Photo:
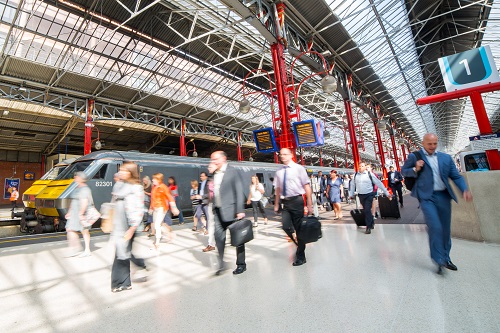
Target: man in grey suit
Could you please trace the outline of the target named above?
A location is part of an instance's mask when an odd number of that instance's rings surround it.
[[[244,206],[245,201],[243,185],[238,171],[227,163],[227,155],[222,151],[217,151],[211,154],[211,162],[215,165],[214,180],[214,196],[213,209],[215,220],[215,240],[219,255],[219,266],[216,275],[220,275],[224,269],[224,263],[223,259],[226,240],[226,229],[235,221],[245,217]],[[236,248],[237,253],[236,268],[232,273],[236,275],[246,271],[245,254],[245,246],[244,244]]]

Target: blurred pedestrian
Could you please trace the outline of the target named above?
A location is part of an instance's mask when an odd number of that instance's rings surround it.
[[[181,207],[180,206],[180,200],[178,187],[175,178],[171,175],[168,179],[168,186],[174,198],[176,205],[179,210],[178,221],[180,225],[184,225],[184,219]]]
[[[343,184],[342,180],[338,175],[336,170],[330,170],[330,178],[328,182],[326,193],[327,193],[327,197],[333,208],[335,215],[335,220],[343,218],[341,203],[342,202],[341,197],[341,193],[343,193]]]
[[[215,224],[213,210],[214,185],[213,178],[209,176],[208,182],[209,198],[208,211],[207,209],[208,217],[207,223],[208,235],[208,243],[207,247],[203,249],[203,252],[207,252],[215,250],[216,243],[215,242]],[[212,162],[208,166],[208,170],[211,175],[215,172],[215,166]]]
[[[119,175],[121,182],[117,182],[113,188],[114,211],[113,216],[113,229],[111,235],[115,245],[115,255],[112,267],[111,278],[111,288],[112,292],[118,292],[131,289],[130,266],[130,260],[142,270],[146,269],[144,259],[136,258],[132,253],[132,245],[136,234],[136,230],[142,221],[144,212],[144,189],[140,182],[136,163],[130,162],[125,162],[120,168]]]
[[[404,208],[403,201],[402,184],[403,178],[402,174],[399,171],[395,170],[393,166],[390,166],[390,170],[388,174],[389,186],[391,189],[394,196],[397,194],[398,198],[399,198],[400,208]]]
[[[297,249],[293,266],[299,266],[306,263],[305,249],[306,245],[300,237],[294,236],[294,232],[298,229],[301,222],[304,216],[304,200],[303,195],[306,194],[307,206],[307,213],[312,214],[313,212],[310,181],[306,171],[303,166],[298,164],[293,161],[293,155],[291,150],[283,147],[280,151],[280,158],[283,164],[282,168],[277,171],[274,178],[274,184],[276,191],[276,198],[280,198],[283,204],[282,217],[283,229],[288,236],[297,243]],[[280,209],[278,202],[275,202],[274,210],[277,214]]]
[[[193,226],[192,231],[199,231],[206,232],[206,227],[203,221],[202,217],[203,213],[202,208],[202,197],[199,193],[199,182],[196,180],[191,180],[191,184],[190,197],[192,205],[193,217],[193,222],[194,222]]]
[[[262,200],[265,190],[263,186],[259,181],[258,177],[254,175],[251,177],[251,181],[249,193],[247,203],[249,206],[251,203],[253,212],[254,222],[253,226],[256,227],[258,226],[258,210],[259,210],[264,219],[264,224],[267,224],[268,219],[263,205]]]
[[[74,180],[77,186],[70,196],[71,200],[68,212],[65,216],[67,220],[66,225],[67,236],[69,248],[69,252],[68,256],[86,257],[91,255],[90,246],[90,226],[83,227],[89,205],[93,204],[93,200],[91,191],[87,184],[87,176],[81,171],[75,173]],[[81,232],[84,240],[84,251],[80,253],[81,246],[77,232]]]
[[[143,184],[144,197],[145,215],[147,215],[143,218],[145,226],[145,227],[143,231],[147,232],[151,230],[152,216],[148,213],[151,201],[152,183],[150,177],[146,175],[142,178]]]
[[[153,219],[153,226],[154,224],[153,234],[155,237],[155,241],[154,245],[155,249],[159,248],[162,235],[161,233],[161,229],[164,218],[170,208],[173,215],[179,214],[175,201],[170,192],[167,186],[163,183],[164,177],[162,173],[157,173],[153,175],[153,185],[151,196],[151,202],[150,211],[152,211]]]
[[[9,199],[11,203],[12,209],[11,207],[11,211],[14,211],[17,207],[17,201],[19,197],[19,192],[18,192],[16,187],[12,187],[11,190],[10,198]]]
[[[245,218],[244,197],[244,190],[241,179],[241,176],[238,170],[228,164],[226,152],[221,151],[217,151],[211,154],[211,162],[215,165],[214,182],[214,203],[213,207],[215,222],[215,238],[219,256],[219,266],[216,275],[221,274],[224,270],[224,253],[226,241],[226,231],[229,226],[237,220]],[[236,263],[237,267],[232,273],[236,275],[246,271],[245,252],[245,244],[236,247]]]

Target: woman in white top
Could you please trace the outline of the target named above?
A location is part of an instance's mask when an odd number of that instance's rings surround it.
[[[253,214],[254,218],[254,222],[253,226],[256,227],[258,226],[258,214],[257,210],[259,209],[261,213],[264,218],[264,224],[267,224],[267,216],[265,212],[264,207],[261,200],[265,191],[263,185],[259,181],[258,176],[252,176],[251,180],[250,191],[248,197],[247,204],[252,204]]]

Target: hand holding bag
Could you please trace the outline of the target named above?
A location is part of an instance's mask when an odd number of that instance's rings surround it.
[[[91,206],[89,206],[84,217],[84,221],[83,219],[82,224],[84,227],[89,227],[93,225],[101,216],[101,215],[93,205]]]
[[[254,238],[253,231],[253,226],[251,221],[247,219],[242,219],[234,222],[228,227],[231,237],[231,245],[237,247],[246,243],[250,241]]]
[[[114,207],[114,203],[103,203],[101,206],[101,229],[104,233],[108,233],[112,232],[113,226]]]
[[[261,201],[262,204],[264,208],[267,206],[268,202],[268,198],[263,196],[260,201]]]

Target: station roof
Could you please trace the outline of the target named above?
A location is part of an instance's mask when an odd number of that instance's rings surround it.
[[[36,150],[47,153],[61,148],[77,150],[83,146],[83,122],[86,99],[95,99],[95,123],[107,148],[178,154],[180,119],[187,119],[187,138],[194,138],[199,152],[209,152],[235,142],[235,132],[243,132],[243,147],[253,148],[251,131],[271,125],[270,99],[263,94],[248,96],[253,108],[246,114],[239,113],[238,104],[243,98],[243,79],[250,71],[260,68],[273,72],[270,48],[273,33],[262,33],[263,18],[274,4],[264,1],[216,0],[137,1],[125,0],[68,0],[30,2],[9,0],[0,4],[0,44],[3,50],[0,66],[0,107],[10,112],[0,112],[0,136],[5,141],[4,149]],[[313,43],[312,49],[321,53],[341,73],[352,74],[354,87],[359,98],[354,110],[365,140],[363,158],[375,160],[374,134],[370,118],[374,115],[359,106],[368,103],[380,105],[383,116],[395,124],[391,130],[417,144],[426,132],[436,132],[440,137],[443,150],[453,153],[465,147],[469,135],[479,134],[470,102],[459,100],[423,107],[416,106],[415,99],[445,91],[436,59],[483,45],[490,45],[496,61],[500,56],[498,25],[500,7],[491,1],[473,1],[327,0],[310,1],[290,0],[285,2],[285,22],[293,34],[289,36],[286,62],[289,66],[304,41]],[[299,94],[302,119],[323,119],[330,134],[322,156],[345,156],[344,131],[346,125],[343,98],[339,93],[326,94],[321,91],[320,76],[304,81]],[[484,95],[487,111],[496,132],[500,126],[498,93]],[[256,72],[246,81],[246,90],[267,91],[271,85],[264,72]],[[297,83],[315,71],[307,59],[301,57],[291,74]],[[313,163],[319,156],[317,149],[308,149],[305,153]],[[382,134],[388,143],[388,130]]]

